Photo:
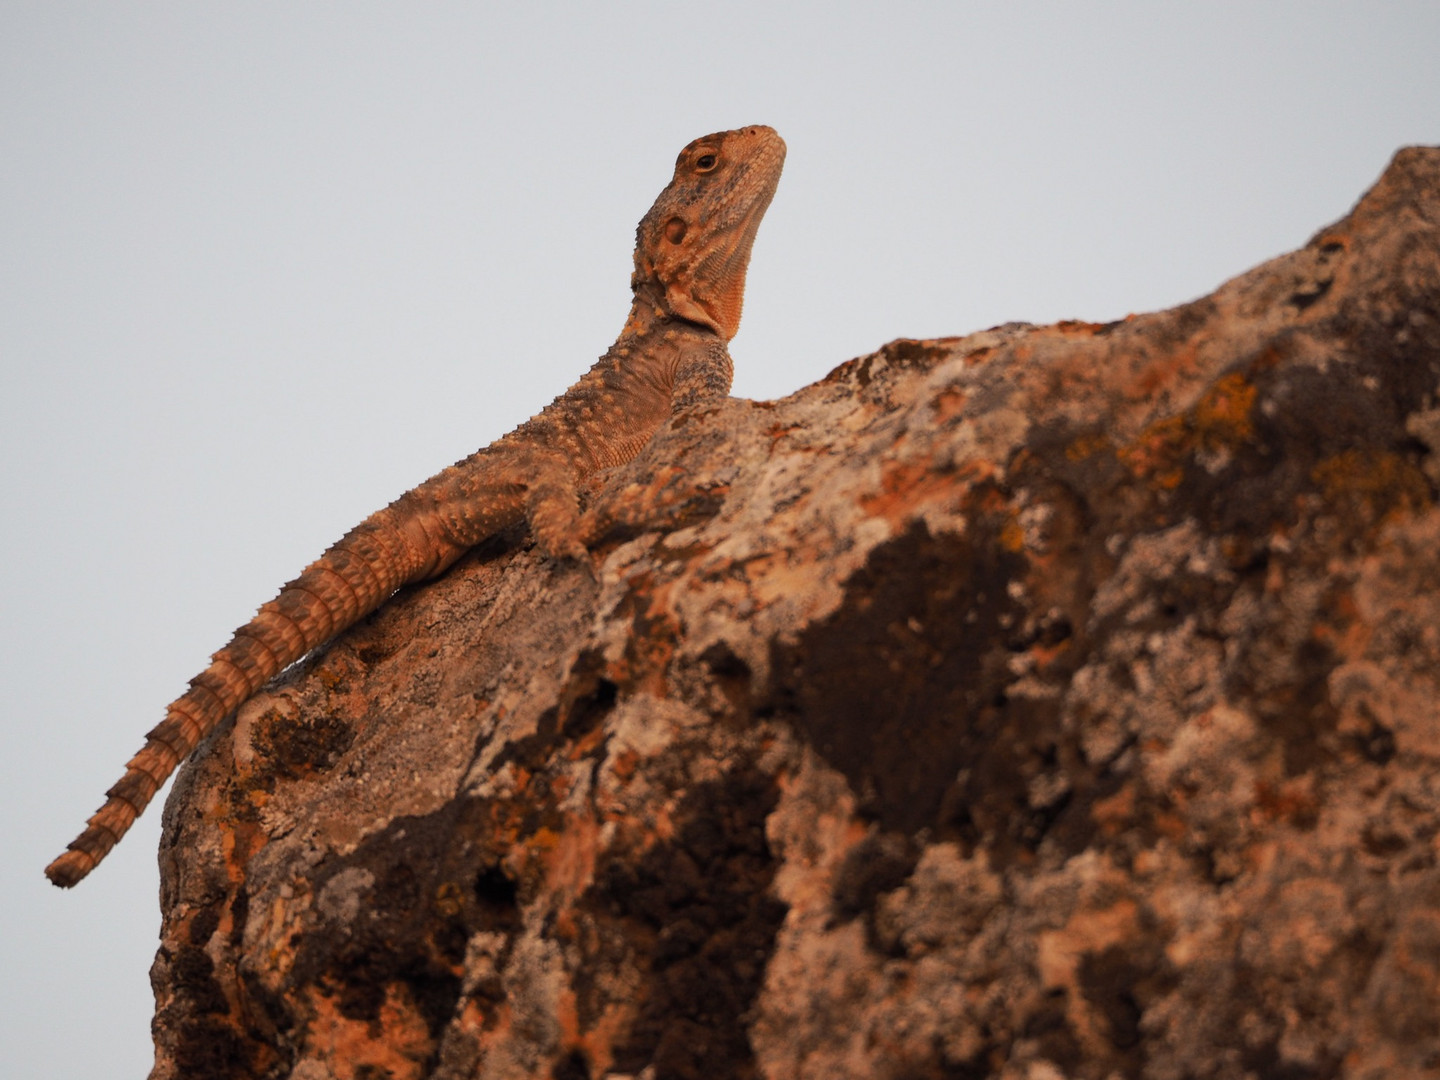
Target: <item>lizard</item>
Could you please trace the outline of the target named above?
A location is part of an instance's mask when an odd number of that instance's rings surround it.
[[[778,185],[787,147],[773,128],[757,125],[705,136],[689,143],[678,156],[673,177],[636,228],[631,309],[617,341],[579,380],[541,412],[493,443],[426,480],[356,526],[293,579],[220,649],[153,730],[80,835],[44,871],[55,886],[75,886],[112,850],[176,768],[210,732],[277,674],[380,607],[402,586],[439,576],[472,547],[523,520],[543,555],[586,561],[587,520],[580,511],[579,484],[587,475],[631,460],[667,418],[728,395],[734,370],[727,346],[738,330],[753,239]]]

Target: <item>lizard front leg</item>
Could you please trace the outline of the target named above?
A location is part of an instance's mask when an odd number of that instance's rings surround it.
[[[567,557],[583,562],[589,558],[582,534],[576,470],[553,464],[546,468],[527,486],[525,512],[533,536],[543,552],[553,558]]]
[[[721,400],[729,395],[733,379],[733,363],[725,342],[718,338],[709,338],[684,350],[678,363],[670,403],[672,414],[691,408]]]
[[[693,503],[698,495],[709,500],[705,485],[690,484],[684,470],[672,467],[666,460],[664,449],[651,437],[637,452],[640,464],[655,463],[647,470],[657,481],[646,488],[633,484],[620,491],[608,490],[600,500],[580,515],[574,527],[579,541],[586,546],[615,529],[637,529],[666,522],[684,506]],[[727,399],[732,382],[733,363],[723,340],[707,336],[683,347],[675,364],[668,411],[672,418],[690,410],[715,404]]]

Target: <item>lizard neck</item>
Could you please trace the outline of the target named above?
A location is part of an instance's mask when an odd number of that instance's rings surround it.
[[[670,330],[677,330],[708,336],[720,336],[712,325],[677,316],[670,309],[663,286],[653,280],[631,281],[634,295],[629,313],[616,345],[628,344]]]

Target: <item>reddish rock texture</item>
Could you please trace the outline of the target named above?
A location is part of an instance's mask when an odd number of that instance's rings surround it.
[[[1012,325],[953,340],[896,342],[780,402],[735,401],[679,419],[591,494],[607,529],[595,570],[540,559],[521,534],[479,551],[438,583],[410,591],[242,709],[185,770],[165,811],[163,943],[155,967],[157,1078],[293,1077],[298,1080],[681,1078],[1308,1078],[1440,1076],[1440,149],[1404,150],[1349,218],[1194,304],[1113,324]]]

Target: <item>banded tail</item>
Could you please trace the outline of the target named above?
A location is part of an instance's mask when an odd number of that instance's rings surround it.
[[[422,525],[413,537],[403,535],[392,504],[349,532],[260,610],[252,621],[237,630],[229,644],[213,655],[210,667],[190,681],[190,689],[168,707],[165,720],[148,733],[144,747],[128,762],[124,775],[108,792],[105,804],[88,820],[87,827],[44,872],[56,886],[71,888],[92,871],[128,830],[175,769],[209,732],[281,670],[379,607],[399,586],[434,573],[440,560]]]

